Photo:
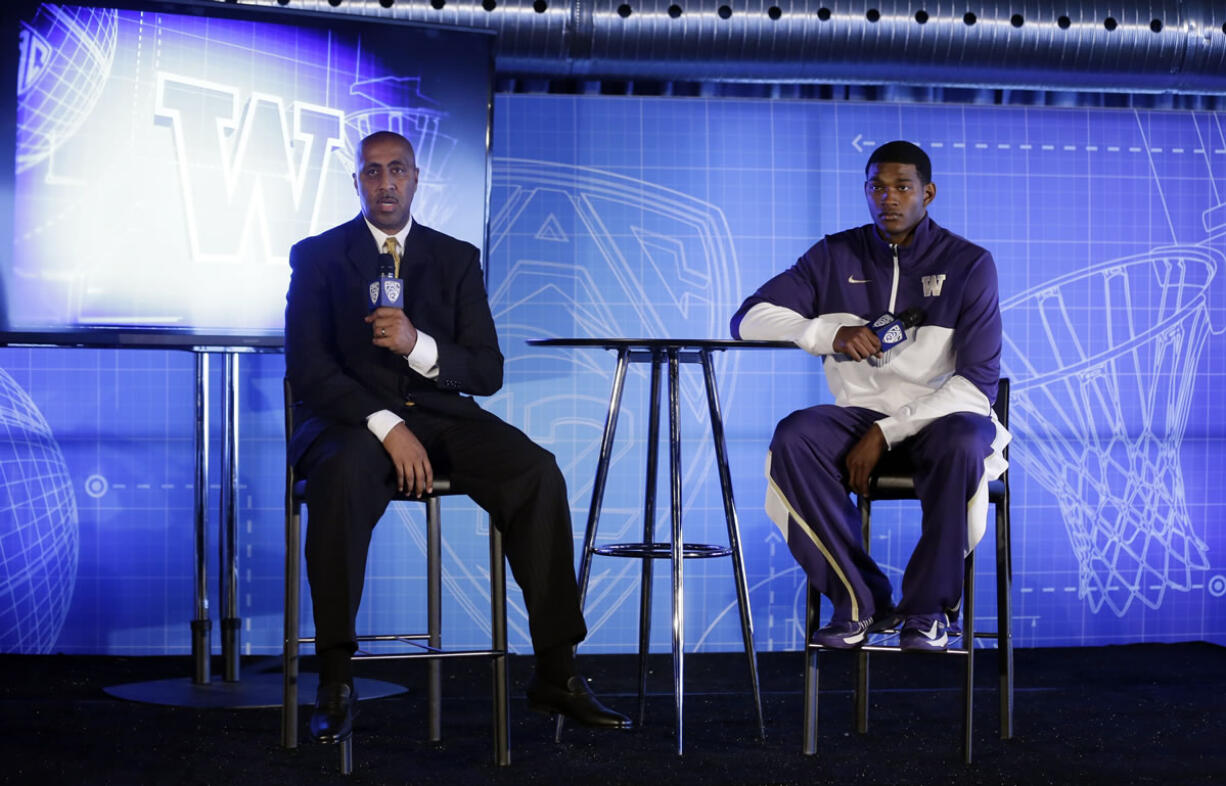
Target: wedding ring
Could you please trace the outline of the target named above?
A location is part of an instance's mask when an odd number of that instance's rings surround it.
[[[382,336],[386,337],[387,333],[387,332],[386,328],[382,328],[381,331],[381,336]]]

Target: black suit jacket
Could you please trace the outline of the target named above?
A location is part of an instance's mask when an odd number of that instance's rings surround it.
[[[287,298],[285,337],[286,371],[295,398],[294,427],[288,446],[289,461],[296,462],[330,422],[364,426],[367,416],[384,408],[402,414],[408,406],[418,406],[439,413],[461,417],[478,413],[478,406],[468,395],[491,395],[502,386],[503,362],[483,281],[478,248],[414,221],[405,243],[400,273],[405,285],[405,312],[416,327],[434,338],[438,346],[439,375],[432,381],[412,370],[404,358],[372,344],[372,328],[362,320],[368,313],[367,288],[377,278],[378,249],[361,214],[355,219],[294,245],[290,254],[291,277]]]

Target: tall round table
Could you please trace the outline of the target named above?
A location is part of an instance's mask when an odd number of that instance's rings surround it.
[[[639,724],[644,721],[650,625],[652,559],[670,559],[672,571],[672,649],[677,753],[683,753],[684,607],[684,560],[731,556],[745,650],[760,736],[765,735],[748,591],[717,387],[711,358],[713,351],[796,348],[792,342],[654,338],[554,338],[529,340],[530,346],[603,349],[615,352],[617,358],[582,549],[579,582],[581,606],[585,601],[593,555],[642,559],[639,640]],[[596,547],[595,542],[626,374],[631,363],[651,363],[648,434],[642,541]],[[682,536],[682,511],[679,367],[688,363],[702,367],[728,536],[728,545],[686,543]],[[666,362],[668,375],[671,532],[668,542],[655,541],[654,531],[660,419],[661,371]]]

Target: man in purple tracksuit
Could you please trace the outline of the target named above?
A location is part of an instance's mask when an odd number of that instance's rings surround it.
[[[936,194],[928,156],[915,144],[895,140],[875,150],[867,163],[865,193],[873,223],[828,236],[814,245],[792,267],[768,281],[743,303],[731,320],[732,335],[739,339],[790,340],[822,360],[835,402],[790,413],[776,426],[767,460],[767,512],[784,533],[790,548],[814,587],[833,601],[833,618],[813,635],[816,644],[847,650],[864,644],[868,633],[901,625],[900,645],[908,650],[941,650],[947,646],[947,628],[961,603],[964,557],[983,535],[987,512],[987,481],[998,477],[1006,466],[1002,452],[1010,437],[991,412],[998,382],[1002,338],[996,270],[990,253],[932,222],[925,210]],[[907,451],[914,464],[916,489],[922,508],[921,536],[904,572],[899,603],[893,604],[890,581],[861,545],[858,513],[847,492],[866,493],[871,471],[886,450]],[[887,348],[868,325],[885,312],[900,314],[909,308],[923,311],[922,322],[906,330],[905,340]]]

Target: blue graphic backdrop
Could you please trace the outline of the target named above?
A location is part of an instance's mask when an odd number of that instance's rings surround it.
[[[899,137],[918,140],[933,156],[938,194],[931,211],[936,220],[993,250],[999,268],[1006,329],[1005,370],[1014,381],[1013,504],[1016,634],[1022,647],[1200,639],[1226,644],[1226,541],[1219,469],[1223,459],[1223,254],[1226,248],[1226,138],[1220,113],[606,97],[503,96],[496,102],[488,286],[508,364],[505,390],[483,402],[555,452],[568,479],[577,538],[586,514],[614,361],[606,351],[528,348],[525,338],[570,335],[725,336],[728,317],[747,293],[800,255],[818,236],[867,221],[861,186],[864,161],[875,145]],[[68,652],[186,652],[190,609],[191,356],[185,353],[11,349],[0,351],[0,364],[41,411],[63,457],[80,519],[80,558],[74,577],[66,559],[41,561],[48,585],[74,587],[62,630],[42,648]],[[797,351],[727,352],[716,359],[760,649],[798,648],[804,583],[781,539],[762,511],[764,450],[774,423],[793,409],[829,400],[817,360]],[[280,357],[243,358],[240,569],[245,646],[252,652],[277,652],[280,637],[281,465]],[[418,618],[421,513],[414,505],[391,510],[377,533],[361,625],[399,627]],[[470,505],[452,501],[445,512],[448,638],[479,641],[484,613],[485,517]],[[636,538],[641,529],[646,378],[639,369],[630,374],[600,534],[602,543]],[[723,521],[699,377],[682,368],[687,541],[722,542]],[[634,649],[639,575],[634,562],[597,557],[588,604],[590,653]],[[713,560],[686,564],[688,641],[702,650],[737,650],[741,646],[729,563]],[[873,550],[898,578],[918,528],[913,505],[880,506]],[[653,643],[667,647],[667,592],[659,585]],[[527,648],[522,606],[512,598],[512,643]],[[986,588],[977,610],[987,624],[995,611]],[[991,560],[980,560],[982,587],[990,588]],[[21,649],[4,620],[4,649]],[[18,564],[4,540],[6,570]]]
[[[1014,380],[1014,520],[1018,634],[1023,645],[1224,637],[1226,587],[1218,529],[1222,508],[1211,487],[1222,448],[1213,385],[1221,362],[1203,351],[1224,327],[1219,272],[1226,243],[1226,144],[1219,116],[1211,114],[1016,108],[604,98],[515,97],[499,103],[495,134],[506,157],[495,170],[491,292],[513,370],[511,418],[585,468],[574,482],[590,484],[591,450],[602,420],[613,358],[528,349],[514,339],[545,335],[719,336],[743,296],[799,256],[821,234],[868,221],[861,187],[864,163],[874,145],[895,138],[914,138],[933,155],[938,195],[930,211],[938,221],[992,249],[998,262],[1007,339],[1003,370]],[[720,373],[759,641],[764,648],[798,647],[803,586],[784,544],[759,509],[765,485],[760,468],[773,423],[793,409],[830,400],[816,358],[785,353],[727,353]],[[686,529],[695,540],[719,539],[720,510],[698,381],[690,379]],[[606,495],[612,515],[600,533],[618,541],[640,528],[642,399],[621,427],[624,471]],[[691,636],[713,647],[738,648],[733,588],[726,568],[702,566]],[[595,594],[621,610],[592,639],[611,648],[632,638],[635,567],[604,562]],[[874,551],[897,580],[916,536],[918,511],[899,502],[887,527],[875,527]],[[546,395],[571,401],[569,434],[534,413]],[[978,607],[986,621],[996,613],[991,603]]]

